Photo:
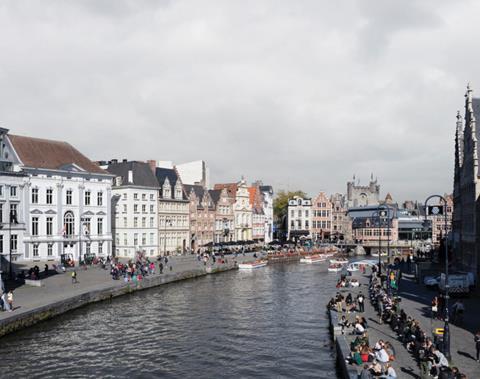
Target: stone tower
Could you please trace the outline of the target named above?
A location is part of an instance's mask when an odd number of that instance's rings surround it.
[[[360,183],[355,184],[355,174],[352,181],[347,182],[347,207],[362,207],[372,205],[379,205],[380,187],[377,181],[377,179],[373,180],[373,174],[371,174],[370,182],[367,186],[363,186],[359,184]]]

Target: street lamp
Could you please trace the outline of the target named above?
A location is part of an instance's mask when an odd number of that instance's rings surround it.
[[[374,217],[377,216],[378,222],[379,250],[378,254],[378,258],[379,276],[381,276],[381,244],[382,228],[381,230],[382,219],[386,219],[387,221],[387,260],[388,264],[390,264],[390,206],[383,204],[378,206],[378,210],[372,214]]]
[[[445,308],[444,340],[443,341],[444,349],[443,353],[448,360],[451,360],[450,347],[449,318],[449,287],[448,256],[447,229],[448,225],[447,204],[447,200],[443,196],[439,195],[430,195],[425,201],[425,223],[428,221],[427,217],[430,213],[434,216],[441,215],[443,211],[444,218],[445,234],[444,232],[445,240]],[[438,198],[444,203],[444,207],[438,206],[428,206],[428,201],[433,198]]]

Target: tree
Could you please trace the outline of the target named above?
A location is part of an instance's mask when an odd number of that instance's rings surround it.
[[[287,191],[281,190],[277,193],[273,202],[274,216],[276,220],[281,221],[287,213],[288,207],[288,200],[296,196],[304,198],[306,197],[306,193],[300,190],[294,191]]]

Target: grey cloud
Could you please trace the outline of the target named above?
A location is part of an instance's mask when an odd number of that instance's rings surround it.
[[[372,171],[378,176],[383,192],[391,192],[397,199],[422,198],[431,192],[446,192],[452,189],[453,143],[456,110],[462,107],[464,88],[469,79],[480,92],[480,81],[476,83],[478,52],[469,45],[479,29],[474,16],[480,10],[476,2],[455,2],[454,8],[446,1],[343,1],[329,2],[254,1],[228,2],[218,0],[205,2],[187,1],[158,1],[2,2],[0,6],[0,124],[15,133],[67,140],[94,159],[117,157],[135,159],[153,158],[180,162],[192,159],[208,160],[214,181],[233,181],[244,175],[250,180],[261,179],[278,187],[307,190],[312,195],[320,189],[332,192],[345,190],[345,182],[355,173],[366,182]]]

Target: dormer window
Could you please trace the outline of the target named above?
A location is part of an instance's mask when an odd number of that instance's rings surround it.
[[[182,199],[182,189],[180,184],[178,182],[175,187],[175,199]]]
[[[163,190],[163,197],[166,198],[170,198],[171,196],[171,189],[169,185],[165,185],[164,183]]]

